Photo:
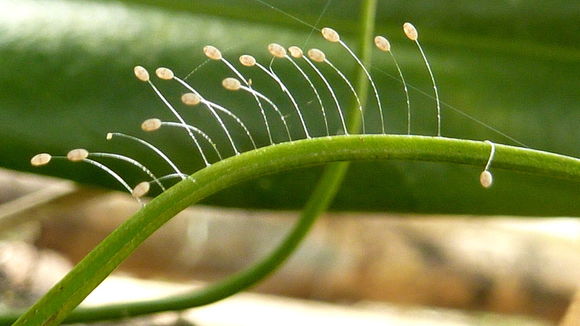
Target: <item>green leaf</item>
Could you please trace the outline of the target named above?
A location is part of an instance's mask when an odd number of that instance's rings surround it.
[[[4,70],[0,78],[0,163],[3,167],[65,177],[85,183],[121,189],[112,178],[92,167],[56,160],[47,167],[32,169],[28,159],[40,151],[63,155],[71,148],[84,147],[92,151],[123,153],[140,160],[160,175],[172,171],[148,149],[121,140],[105,141],[106,132],[118,131],[141,136],[160,146],[189,173],[204,166],[186,134],[177,130],[161,130],[149,136],[138,129],[141,121],[152,116],[174,121],[173,117],[151,90],[132,76],[132,66],[140,64],[151,69],[165,65],[183,77],[206,59],[200,49],[207,44],[216,44],[233,63],[240,54],[252,53],[265,65],[270,59],[265,47],[270,42],[322,48],[331,60],[349,74],[354,63],[342,49],[321,39],[317,32],[309,38],[310,28],[257,1],[166,1],[147,6],[114,2],[38,1],[1,1],[0,6],[0,64]],[[421,42],[430,60],[444,101],[532,147],[575,156],[580,156],[577,99],[580,52],[574,27],[578,19],[571,1],[532,1],[520,3],[465,1],[458,6],[446,1],[420,5],[403,1],[379,3],[377,30],[388,35],[408,81],[431,95],[430,80],[414,44],[403,38],[400,25],[409,19],[419,28]],[[405,211],[439,213],[519,214],[524,215],[580,215],[577,184],[498,171],[494,188],[484,191],[478,183],[479,168],[402,161],[396,162],[354,164],[336,200],[335,209]],[[258,179],[218,193],[205,201],[211,204],[242,207],[301,208],[321,170],[313,168]],[[212,61],[204,65],[188,80],[208,98],[232,108],[256,135],[259,145],[267,145],[267,137],[252,97],[222,90],[221,79],[232,74],[221,64]],[[382,96],[388,132],[404,133],[406,128],[404,96],[400,84],[385,74],[397,74],[388,56],[376,52],[372,71]],[[274,67],[294,93],[316,135],[323,135],[323,124],[313,96],[296,71],[288,63],[276,62]],[[443,111],[443,134],[447,136],[507,143],[513,142],[445,107]],[[183,90],[174,82],[154,81],[187,119],[208,132],[228,154],[228,143],[218,126],[205,111],[180,105],[178,99]],[[434,100],[412,90],[413,133],[433,135],[436,127]],[[335,27],[349,44],[356,5],[349,1],[333,1],[320,24]],[[275,86],[256,70],[243,69],[258,88],[274,98],[289,116],[296,139],[301,135],[297,117]],[[312,25],[326,2],[304,1],[270,2],[278,8]],[[117,162],[104,161],[134,185],[147,177],[134,167]],[[349,93],[336,76],[330,79],[346,106]],[[252,147],[240,129],[235,131],[235,138],[246,151]],[[368,121],[378,131],[376,108],[371,100]],[[274,129],[277,141],[283,140],[283,127],[278,123]],[[336,113],[331,115],[334,131],[339,129]]]

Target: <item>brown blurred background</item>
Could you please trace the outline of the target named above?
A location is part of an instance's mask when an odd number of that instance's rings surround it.
[[[576,289],[580,267],[580,223],[573,219],[512,219],[508,217],[460,217],[366,214],[352,213],[329,213],[320,220],[297,252],[281,270],[252,290],[258,293],[276,295],[252,297],[249,302],[278,302],[290,312],[297,308],[280,297],[298,298],[301,308],[321,304],[364,315],[370,311],[381,316],[401,316],[401,310],[414,312],[404,315],[415,321],[435,321],[424,311],[439,311],[437,321],[456,320],[459,313],[465,322],[457,325],[506,323],[510,325],[553,325],[562,319]],[[68,182],[5,171],[0,172],[0,226],[3,238],[0,249],[2,306],[24,307],[34,300],[118,225],[138,209],[138,204],[125,194],[78,187]],[[295,212],[252,211],[193,206],[179,215],[157,233],[123,264],[118,273],[141,279],[169,281],[178,288],[199,282],[212,282],[241,269],[260,259],[278,244],[297,218]],[[328,316],[328,306],[322,306],[320,312]]]

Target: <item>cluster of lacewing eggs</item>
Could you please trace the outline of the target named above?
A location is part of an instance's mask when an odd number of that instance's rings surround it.
[[[298,59],[303,57],[304,53],[302,49],[296,46],[290,46],[288,50],[279,44],[273,43],[268,45],[268,50],[273,57],[284,58],[288,56],[288,52],[294,58]],[[488,169],[494,154],[495,146],[492,142],[485,141],[491,145],[491,151],[488,162],[484,170],[480,175],[480,182],[483,187],[488,188],[492,185],[493,181],[492,175]],[[65,158],[72,162],[78,162],[87,160],[89,153],[86,149],[79,148],[71,150],[67,154]],[[181,101],[188,106],[193,106],[197,105],[203,101],[202,97],[195,92],[189,92],[181,95]],[[321,30],[323,37],[330,42],[336,43],[338,42],[345,47],[347,46],[342,42],[338,33],[333,29],[326,27]],[[132,189],[131,193],[136,199],[146,195],[150,189],[150,182],[145,181],[138,184]],[[222,85],[225,89],[233,91],[240,90],[243,86],[239,79],[229,77],[222,80]],[[40,166],[48,164],[54,157],[47,153],[41,153],[34,156],[31,160],[32,166]],[[210,60],[224,60],[221,52],[218,48],[208,45],[203,48],[204,53]],[[324,52],[316,48],[312,48],[307,51],[308,58],[315,62],[327,62],[326,56]],[[140,127],[145,131],[154,131],[160,128],[163,122],[155,118],[145,120]],[[374,41],[377,48],[382,51],[387,52],[391,52],[391,44],[384,36],[375,36]],[[143,82],[151,83],[149,73],[143,66],[136,66],[134,69],[134,74],[137,79]],[[163,80],[170,80],[176,78],[172,70],[164,67],[160,67],[155,70],[156,76]],[[418,42],[418,33],[415,27],[410,23],[403,24],[403,31],[410,40]],[[250,67],[257,65],[256,59],[250,55],[243,55],[239,57],[239,61],[243,66]],[[109,132],[106,139],[111,139],[113,134]],[[428,67],[429,65],[426,58],[424,58]],[[433,80],[434,88],[436,89],[434,78]],[[305,127],[306,135],[309,136],[307,131]]]

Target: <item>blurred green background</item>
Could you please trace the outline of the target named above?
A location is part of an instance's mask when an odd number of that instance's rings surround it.
[[[248,126],[262,147],[268,142],[259,112],[251,95],[224,91],[219,82],[232,74],[220,62],[207,62],[201,48],[209,43],[221,48],[226,58],[237,64],[238,55],[250,53],[265,65],[271,60],[265,46],[272,42],[324,49],[331,61],[349,74],[354,67],[352,59],[339,46],[326,42],[307,25],[333,26],[354,49],[359,2],[342,0],[324,1],[271,1],[243,0],[214,1],[66,1],[0,0],[0,163],[1,167],[63,177],[88,184],[121,189],[114,179],[89,165],[58,161],[41,168],[31,168],[29,158],[40,151],[63,155],[72,148],[83,147],[91,151],[120,153],[138,159],[160,175],[172,172],[166,164],[146,148],[119,138],[106,142],[105,133],[118,131],[142,137],[159,146],[189,174],[204,165],[185,132],[168,128],[147,135],[138,128],[143,119],[156,117],[169,121],[176,120],[146,84],[136,81],[131,68],[139,63],[152,71],[159,66],[171,67],[181,78],[206,61],[188,80],[205,97],[232,109]],[[447,1],[380,1],[377,16],[377,33],[388,36],[408,82],[427,94],[433,94],[429,77],[415,45],[403,37],[401,23],[411,21],[419,29],[420,39],[432,65],[442,100],[462,112],[443,106],[443,136],[516,144],[511,140],[484,126],[488,124],[530,147],[580,157],[579,103],[580,47],[580,3],[573,1]],[[453,213],[580,216],[579,184],[494,170],[495,184],[489,191],[481,188],[478,179],[481,169],[445,164],[406,162],[370,162],[353,164],[332,208],[343,210],[374,210],[425,213]],[[254,208],[301,208],[322,169],[312,168],[253,180],[206,199],[207,204]],[[406,133],[406,107],[401,85],[395,78],[397,72],[388,56],[375,50],[371,71],[379,89],[389,133]],[[272,65],[296,97],[315,136],[325,134],[316,98],[290,63],[278,60]],[[176,83],[152,79],[187,120],[211,135],[226,155],[233,155],[224,135],[205,109],[183,107],[178,98],[185,90]],[[432,135],[436,133],[435,101],[411,88],[413,134]],[[294,138],[301,136],[297,115],[274,83],[257,70],[244,68],[242,72],[252,79],[255,87],[274,99],[291,122]],[[102,160],[134,185],[146,178],[138,169],[125,163]],[[349,91],[331,70],[323,68],[345,106],[352,100]],[[379,132],[376,104],[371,97],[366,116],[370,132]],[[251,144],[231,120],[224,117],[243,150],[251,150]],[[282,141],[285,134],[275,114],[269,109],[275,140]],[[325,98],[333,132],[340,130],[333,104]],[[464,117],[464,112],[483,123]]]

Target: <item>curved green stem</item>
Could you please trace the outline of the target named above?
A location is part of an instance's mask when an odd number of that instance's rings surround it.
[[[155,300],[112,305],[89,309],[78,309],[66,320],[71,322],[109,319],[148,313],[159,311],[180,309],[207,304],[222,299],[246,288],[258,282],[279,267],[296,249],[318,217],[328,208],[340,186],[348,168],[348,162],[330,164],[326,167],[321,178],[304,209],[298,222],[280,245],[264,259],[249,268],[230,277],[201,291],[190,294],[168,298],[164,300]],[[374,27],[376,4],[376,0],[366,0],[361,3],[361,22],[359,54],[362,62],[367,65],[370,63],[371,49],[372,45],[371,38]],[[362,104],[366,102],[368,87],[368,83],[364,71],[357,65],[356,74],[356,88]],[[361,118],[354,103],[347,113],[349,117],[349,131],[353,133],[359,130]]]
[[[290,232],[279,245],[263,259],[257,263],[216,283],[202,289],[164,298],[104,305],[96,307],[80,308],[74,310],[66,319],[66,323],[88,322],[95,321],[117,319],[166,311],[173,311],[202,306],[216,302],[235,294],[255,284],[275,271],[293,253],[309,231],[319,215],[327,208],[320,203],[330,203],[338,187],[336,183],[342,181],[334,177],[337,173],[335,167],[339,164],[330,164],[325,170],[321,180],[312,195],[320,201],[309,200],[298,221]],[[0,316],[0,325],[10,324],[17,318],[18,314]]]
[[[16,321],[15,325],[57,325],[103,280],[152,233],[183,209],[219,191],[246,180],[287,170],[339,161],[382,160],[387,159],[444,162],[473,165],[484,168],[489,154],[489,145],[482,142],[436,137],[385,135],[350,135],[318,138],[291,142],[262,148],[226,159],[195,173],[160,195],[120,226],[90,253],[62,280]],[[503,145],[496,145],[496,154],[491,167],[566,179],[580,182],[580,159],[539,151]],[[148,306],[149,312],[172,309],[176,310],[211,302],[229,290],[227,285],[194,295],[184,295],[165,302],[161,299],[155,307]]]

